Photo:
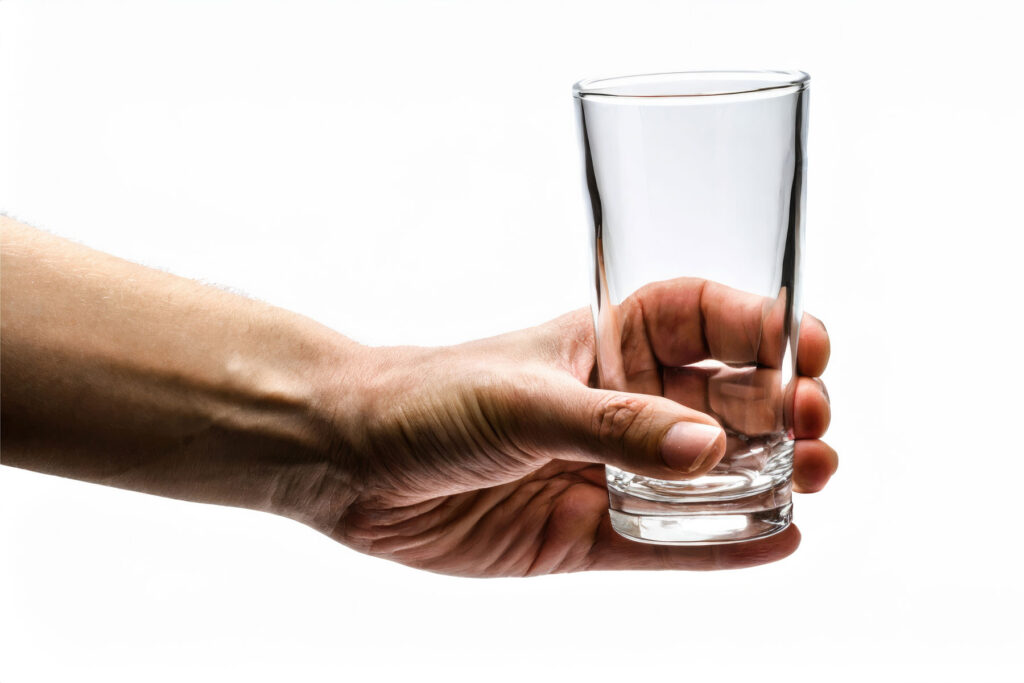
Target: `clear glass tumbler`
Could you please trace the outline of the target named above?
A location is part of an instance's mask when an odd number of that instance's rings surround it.
[[[780,532],[790,524],[793,441],[791,422],[800,316],[800,264],[802,244],[809,76],[803,72],[750,71],[669,73],[581,81],[573,87],[591,228],[598,383],[605,389],[662,395],[715,417],[727,432],[727,454],[711,472],[695,479],[676,481],[654,479],[607,466],[611,521],[617,532],[638,541],[678,545],[700,545],[751,540]],[[680,329],[700,330],[693,362],[673,367],[670,358],[655,358],[656,373],[631,357],[638,352],[658,355],[658,349],[637,350],[637,309],[643,318],[643,297],[658,288],[663,302],[666,289],[696,296],[699,304],[678,311]],[[722,315],[745,318],[740,335],[717,321]]]

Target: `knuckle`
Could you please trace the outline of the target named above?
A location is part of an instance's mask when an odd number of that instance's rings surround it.
[[[647,411],[645,402],[635,397],[619,395],[603,396],[596,407],[594,418],[594,431],[602,442],[622,442],[630,432],[638,427],[644,422]]]

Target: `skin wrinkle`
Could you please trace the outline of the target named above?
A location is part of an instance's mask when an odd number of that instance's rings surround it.
[[[478,517],[461,543],[472,553],[474,547],[482,547],[489,551],[484,555],[478,556],[477,561],[485,575],[507,575],[511,572],[499,570],[499,566],[512,567],[523,563],[523,559],[517,554],[521,549],[532,547],[531,543],[522,541],[520,536],[515,536],[502,545],[492,547],[494,536],[490,529],[497,519],[510,517],[516,511],[528,508],[535,503],[544,508],[552,508],[575,487],[582,485],[593,488],[593,484],[573,473],[566,473],[553,480],[532,482],[511,492],[509,496],[496,501],[482,510],[471,511]],[[431,532],[436,528],[432,522],[425,527],[416,518],[417,526],[413,535],[409,534],[414,529],[405,528],[389,530],[400,535],[402,545],[372,545],[374,552],[387,553],[400,561],[415,561],[423,564],[424,568],[433,569],[430,557],[420,552],[435,538]],[[452,524],[452,517],[462,515],[465,505],[440,521]],[[563,559],[573,550],[570,546],[562,551]],[[545,526],[551,523],[550,515],[544,514]],[[389,534],[388,539],[397,540]],[[535,552],[539,554],[541,550],[537,548]]]
[[[418,453],[419,441],[417,431],[408,418],[404,408],[399,407],[398,414],[393,423],[395,431],[395,435],[398,439],[400,446],[404,446],[403,452]],[[405,474],[392,469],[392,458],[386,457],[373,458],[372,465],[378,478],[383,473],[383,479],[397,483],[405,480]]]
[[[502,443],[509,443],[507,438],[503,439],[501,435],[500,422],[489,418],[483,407],[487,403],[488,395],[487,391],[478,389],[470,394],[470,400],[465,402],[469,412],[469,416],[479,428],[479,434],[475,434],[466,428],[464,432],[468,441],[472,442],[478,450],[490,453],[502,451]],[[528,460],[527,456],[523,457],[522,461]]]
[[[594,488],[593,484],[577,474],[573,473],[565,473],[559,478],[568,484],[565,488],[552,497],[545,518],[544,525],[539,535],[540,541],[533,558],[522,576],[528,576],[533,574],[539,561],[549,547],[555,542],[552,538],[554,531],[561,532],[566,523],[562,511],[570,501],[574,500],[575,494],[582,487],[589,490]],[[562,539],[557,540],[565,546],[565,550],[560,558],[551,571],[556,571],[568,557],[572,551],[574,543],[565,544]],[[574,515],[570,520],[577,522],[581,519]],[[602,492],[602,498],[606,495]]]
[[[403,412],[402,431],[408,433],[417,433],[426,438],[425,442],[416,443],[410,436],[405,447],[409,449],[425,448],[430,457],[420,460],[424,472],[433,472],[438,476],[445,476],[450,483],[455,484],[454,490],[474,485],[479,473],[466,480],[447,470],[456,462],[450,459],[459,453],[477,452],[492,459],[493,464],[488,469],[500,466],[512,456],[514,452],[506,451],[500,454],[493,448],[479,448],[486,443],[488,433],[492,434],[491,439],[500,438],[493,422],[486,419],[465,421],[456,417],[468,412],[480,415],[473,403],[477,396],[491,395],[494,391],[484,388],[468,395],[468,401],[462,396],[455,401],[438,406],[421,403],[415,412]],[[420,425],[436,425],[450,424],[461,439],[441,441],[431,426],[425,429]],[[514,456],[518,461],[510,471],[522,474],[532,457]],[[475,428],[470,428],[470,423],[474,424]]]
[[[595,411],[595,422],[593,431],[601,442],[613,443],[619,446],[621,459],[626,460],[628,456],[627,445],[623,438],[641,416],[643,405],[639,399],[627,395],[609,394],[602,397]]]
[[[375,500],[367,495],[361,499],[358,507],[368,513],[372,513],[377,523],[384,525],[394,525],[422,514],[425,514],[455,498],[441,496],[422,502],[404,506],[394,506],[385,500]]]
[[[481,574],[494,575],[493,568],[515,544],[516,535],[503,544],[494,543],[494,535],[486,532],[486,525],[496,517],[508,512],[507,507],[515,512],[530,509],[544,520],[541,525],[542,529],[550,520],[550,515],[546,513],[550,508],[551,501],[569,485],[560,478],[544,481],[535,481],[522,487],[493,508],[481,518],[479,526],[467,538],[467,549],[470,550],[481,545],[488,546],[492,549],[477,559]],[[519,535],[529,531],[529,527],[525,524]],[[543,529],[538,536],[543,544]],[[525,497],[525,501],[516,500]],[[533,484],[537,485],[531,490]]]
[[[510,552],[524,545],[533,549],[532,555],[535,559],[527,567],[527,573],[549,542],[548,531],[554,520],[553,512],[559,501],[576,483],[570,476],[561,475],[554,479],[538,483],[542,484],[526,501],[516,504],[514,497],[504,503],[503,507],[535,510],[533,516],[541,518],[540,529],[533,534],[533,541],[525,543],[517,543],[531,529],[525,525],[520,533],[496,553],[492,552],[479,560],[485,568],[482,573],[493,576],[508,575],[508,571],[497,570],[499,563],[509,567],[522,564],[528,557]],[[483,526],[470,541],[473,545],[486,545],[491,536]],[[501,511],[496,507],[495,513]]]
[[[361,550],[367,552],[372,541],[402,535],[392,527],[398,525],[385,522],[377,523],[378,511],[374,510],[366,510],[362,500],[356,500],[343,513],[329,535],[336,540]],[[462,497],[451,496],[440,498],[441,503],[438,507],[459,505],[466,502]],[[434,508],[423,513],[423,520],[432,520],[438,515],[432,515]],[[417,519],[417,517],[411,517],[404,521]]]
[[[472,515],[467,515],[466,519],[461,519],[461,514],[454,514],[449,517],[441,519],[438,524],[431,524],[414,534],[399,534],[392,531],[385,535],[372,534],[372,538],[364,538],[368,552],[402,562],[411,562],[434,555],[444,555],[452,548],[461,544],[476,520]],[[471,496],[466,502],[467,513],[478,507],[487,494],[479,496]]]
[[[508,455],[523,466],[534,469],[546,463],[550,455],[551,444],[537,444],[537,438],[551,431],[549,421],[551,417],[549,410],[532,412],[518,409],[509,410],[503,406],[510,404],[515,406],[532,404],[543,405],[551,401],[553,392],[553,381],[561,381],[561,376],[548,373],[536,373],[529,371],[520,382],[509,386],[509,391],[496,394],[489,394],[481,404],[483,418],[509,446]]]
[[[444,556],[453,546],[462,544],[470,534],[475,526],[487,512],[516,493],[515,487],[506,487],[502,486],[490,489],[481,496],[469,509],[464,518],[457,517],[449,521],[442,531],[445,535],[441,544],[433,545],[430,549],[438,556]],[[497,499],[493,502],[488,500],[488,493]],[[408,561],[419,560],[418,556],[408,558]],[[372,543],[371,548],[376,551],[376,546]]]
[[[593,534],[584,533],[577,536],[576,541],[567,543],[562,542],[563,550],[554,562],[549,558],[544,558],[545,572],[540,572],[540,563],[545,551],[551,543],[552,528],[559,531],[570,522],[576,522],[578,527],[582,516],[562,512],[571,500],[575,502],[576,494],[585,495],[596,488],[593,484],[582,478],[569,485],[552,503],[552,509],[546,520],[542,536],[544,540],[523,576],[533,576],[539,573],[557,573],[585,569],[586,560],[596,540],[596,534],[599,524],[593,524],[594,528]],[[575,549],[586,546],[582,553],[576,552],[580,557],[576,558],[574,564],[569,564],[569,559]],[[606,494],[601,492],[602,505]],[[588,534],[591,539],[588,545]],[[576,513],[575,509],[570,512]]]
[[[473,468],[452,468],[458,461],[458,454],[472,450],[454,440],[431,427],[436,424],[453,424],[454,429],[463,430],[464,426],[458,421],[453,423],[450,419],[452,412],[431,404],[419,404],[416,414],[402,413],[406,420],[406,429],[422,435],[425,443],[420,444],[422,453],[416,457],[418,469],[430,479],[446,475],[449,484],[448,488],[453,492],[458,492],[472,486],[476,475]],[[415,476],[415,472],[406,472],[395,477],[414,490],[417,486],[409,479]],[[421,411],[425,411],[424,415],[420,418]]]
[[[489,458],[495,471],[506,471],[512,476],[536,465],[536,458],[524,453],[518,448],[503,448],[501,444],[515,443],[510,439],[501,437],[500,420],[490,418],[482,407],[491,402],[489,398],[494,389],[485,387],[471,393],[467,399],[459,402],[465,406],[471,419],[465,422],[459,418],[457,413],[451,421],[456,425],[466,442],[466,451],[470,452],[474,451]],[[470,425],[476,426],[471,430]],[[511,460],[511,464],[506,463]]]
[[[454,522],[464,523],[468,520],[471,525],[477,523],[482,516],[490,509],[515,493],[515,487],[504,485],[480,490],[469,497],[465,506],[459,506],[453,514],[446,521],[450,524]],[[452,496],[457,498],[460,496]]]
[[[502,408],[508,402],[525,404],[546,399],[549,388],[549,372],[522,368],[523,377],[520,382],[497,393],[477,391],[474,396],[477,400],[477,416],[500,443],[508,444],[512,448],[500,449],[500,445],[494,450],[503,450],[505,457],[513,459],[523,467],[533,468],[544,461],[544,454],[539,452],[528,441],[531,425],[523,425],[521,416],[516,412],[511,412]]]
[[[477,391],[469,402],[470,410],[470,417],[476,418],[474,423],[484,434],[483,438],[474,436],[477,431],[464,426],[469,440],[477,443],[476,453],[484,454],[491,460],[492,466],[489,472],[504,472],[509,477],[521,476],[539,467],[538,458],[526,452],[517,444],[515,439],[506,437],[502,439],[499,434],[506,431],[496,426],[501,423],[500,419],[490,418],[484,412],[480,401],[481,393]],[[496,416],[500,415],[500,411],[491,413]],[[502,447],[502,441],[507,445]],[[489,391],[484,397],[489,396]],[[472,452],[471,448],[466,450]]]
[[[350,518],[354,518],[352,527],[360,530],[359,537],[378,539],[390,537],[413,537],[436,526],[441,526],[446,522],[461,515],[478,502],[482,494],[479,490],[456,496],[438,498],[439,503],[420,513],[397,522],[389,522],[382,519],[373,511],[348,513]]]
[[[531,575],[531,571],[538,558],[542,555],[547,542],[546,535],[551,522],[550,512],[546,512],[540,525],[540,529],[536,534],[520,533],[516,543],[506,551],[503,563],[494,563],[488,567],[491,576],[508,576],[525,577]]]
[[[554,520],[554,510],[557,504],[554,500],[545,515],[542,527],[536,540],[536,548],[533,554],[533,558],[530,562],[521,576],[526,577],[537,575],[538,571],[538,564],[544,555],[546,549],[551,543],[551,530]],[[539,573],[555,573],[551,568],[557,566],[557,562],[553,565],[549,562],[545,562],[547,571]]]
[[[572,355],[568,357],[568,364],[573,375],[577,380],[586,385],[593,386],[592,379],[596,370],[596,358],[594,334],[590,320],[591,316],[588,311],[583,325],[579,326],[583,328],[586,332],[581,332],[579,336],[574,337],[576,347],[572,349]]]
[[[293,476],[277,478],[268,496],[267,510],[279,510],[288,517],[328,534],[331,530],[332,519],[337,519],[337,510],[347,508],[358,496],[358,489],[347,475],[330,461],[314,461],[301,468]]]

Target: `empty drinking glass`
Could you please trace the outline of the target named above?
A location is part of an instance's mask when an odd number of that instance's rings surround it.
[[[581,81],[573,87],[590,215],[598,376],[601,388],[662,395],[715,417],[727,433],[727,450],[721,462],[705,476],[683,481],[658,480],[607,466],[611,520],[618,533],[645,542],[688,545],[732,542],[764,537],[783,530],[790,523],[793,444],[791,421],[800,316],[800,266],[804,208],[805,156],[809,77],[803,72],[752,71],[748,72],[682,72]],[[658,322],[701,330],[702,343],[684,352],[645,347],[643,298],[658,293],[663,302],[667,290],[680,301],[675,320]]]

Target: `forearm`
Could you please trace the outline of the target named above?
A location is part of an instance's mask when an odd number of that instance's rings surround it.
[[[346,445],[335,418],[346,406],[325,405],[328,385],[332,402],[349,400],[336,389],[354,375],[362,348],[313,321],[267,305],[103,254],[1,218],[3,224],[0,386],[2,393],[2,459],[4,464],[171,497],[247,507],[303,517],[318,515],[311,497],[346,497],[345,482],[339,480],[337,460],[345,458]]]

